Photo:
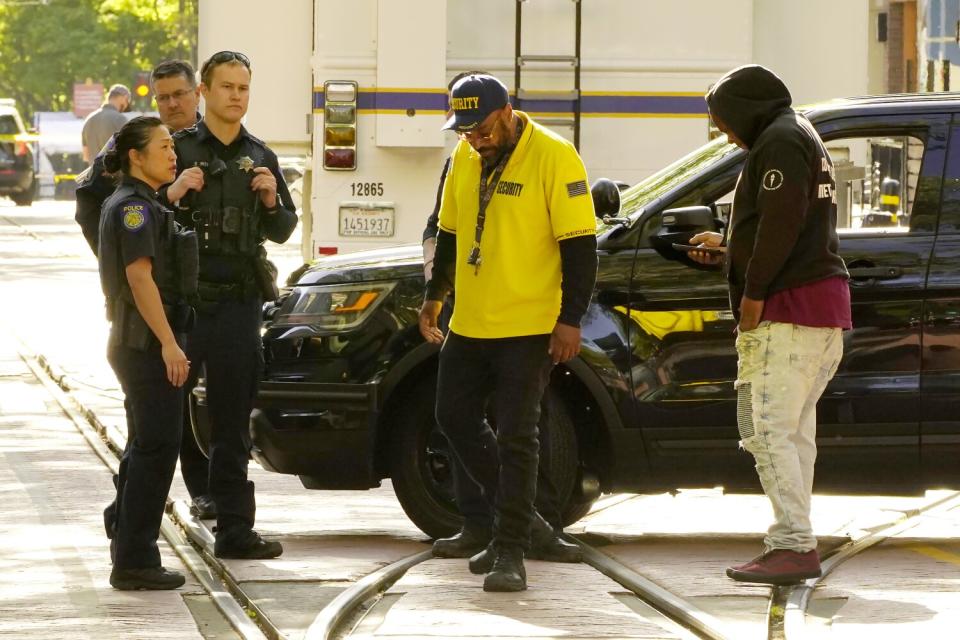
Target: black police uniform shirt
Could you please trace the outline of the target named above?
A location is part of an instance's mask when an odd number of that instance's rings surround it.
[[[145,257],[153,259],[153,275],[155,282],[164,269],[162,262],[169,257],[163,254],[165,247],[162,240],[162,235],[167,227],[162,207],[155,192],[145,183],[135,178],[125,177],[118,188],[133,187],[133,194],[113,203],[108,200],[105,204],[112,204],[109,211],[105,211],[101,225],[101,275],[107,279],[115,264],[117,283],[104,282],[104,293],[109,297],[114,286],[123,286],[126,282],[125,268],[137,260]],[[117,242],[111,243],[102,236],[106,233],[111,233]],[[114,260],[118,261],[110,265],[105,263]]]
[[[77,176],[75,221],[78,223],[85,238],[95,255],[98,253],[99,223],[103,202],[113,193],[116,184],[113,176],[105,171],[104,164],[104,158],[107,152],[114,148],[117,134],[113,134],[94,159],[90,167]],[[201,115],[197,112],[195,118],[198,123],[201,119]]]
[[[85,238],[95,255],[98,253],[100,218],[103,203],[113,192],[115,188],[115,181],[104,169],[104,155],[115,146],[116,135],[113,135],[108,141],[89,167],[77,177],[75,221],[78,223]]]
[[[282,175],[276,155],[264,142],[252,135],[242,125],[238,136],[229,144],[225,145],[211,132],[203,120],[194,126],[174,134],[177,156],[177,174],[202,162],[204,170],[204,193],[191,192],[179,203],[177,221],[189,228],[195,228],[196,224],[191,218],[192,204],[200,201],[220,207],[227,205],[240,206],[252,211],[255,205],[260,213],[260,242],[265,238],[281,245],[289,238],[297,224],[296,209]],[[200,263],[200,282],[229,284],[251,282],[253,278],[253,265],[251,256],[214,254],[201,250]],[[250,189],[249,184],[255,175],[253,169],[260,166],[267,167],[276,180],[277,188],[276,211],[269,213],[260,200],[259,193]],[[225,194],[220,187],[221,178],[210,175],[210,164],[216,158],[220,159],[228,170],[241,170],[246,176],[245,187]],[[186,148],[191,139],[204,147],[204,158],[191,158]]]

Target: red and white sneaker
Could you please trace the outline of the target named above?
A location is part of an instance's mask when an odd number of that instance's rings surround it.
[[[784,585],[797,584],[807,579],[818,577],[822,574],[817,550],[813,550],[803,553],[785,549],[773,549],[744,564],[726,568],[727,576],[737,581],[761,583],[775,585]]]

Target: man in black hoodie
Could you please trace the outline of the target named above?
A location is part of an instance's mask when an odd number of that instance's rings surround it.
[[[838,250],[834,172],[830,157],[811,123],[792,109],[790,92],[776,75],[761,66],[749,65],[730,71],[705,96],[712,120],[731,142],[749,151],[738,182],[723,257],[692,251],[691,257],[701,263],[723,265],[729,284],[731,306],[738,321],[738,425],[742,446],[754,456],[760,482],[773,507],[775,520],[765,539],[765,552],[748,563],[728,568],[727,575],[736,580],[786,585],[821,575],[810,519],[810,508],[816,452],[816,404],[841,361],[842,330],[851,326],[848,274]],[[700,233],[690,243],[719,248],[725,242],[720,233]]]

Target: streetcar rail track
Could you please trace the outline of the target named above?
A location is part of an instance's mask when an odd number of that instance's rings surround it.
[[[815,588],[835,569],[844,562],[885,541],[918,525],[922,518],[960,506],[960,492],[951,492],[924,505],[907,511],[898,519],[870,533],[851,540],[821,560],[822,575],[817,578],[810,579],[799,585],[790,587],[786,599],[786,605],[783,617],[783,637],[787,640],[802,640],[807,637],[806,612]]]
[[[581,546],[585,563],[628,589],[644,602],[674,622],[708,640],[730,640],[734,638],[721,622],[710,614],[613,558],[572,536],[566,535],[566,539]]]
[[[169,501],[161,532],[178,554],[186,554],[185,563],[233,627],[244,639],[263,638],[279,640],[285,637],[212,554],[213,535],[189,512],[187,505],[181,501]],[[726,640],[733,638],[714,617],[645,577],[576,538],[567,538],[583,547],[585,563],[624,586],[644,602],[677,624],[708,640]],[[385,592],[412,567],[433,557],[431,551],[427,550],[396,561],[366,576],[344,590],[319,612],[305,634],[305,640],[328,640],[343,632],[345,623],[362,607]],[[74,397],[67,396],[73,389],[68,378],[43,356],[30,356],[21,348],[20,355],[38,378],[51,390],[60,405],[92,444],[106,464],[115,473],[117,460],[123,449],[122,433],[103,424],[94,413]],[[625,500],[613,499],[607,508]],[[254,614],[255,622],[247,615],[247,610]]]
[[[245,640],[281,640],[285,636],[258,605],[244,593],[242,587],[213,553],[214,536],[192,515],[185,502],[169,500],[161,528],[161,533],[194,576],[235,631]],[[906,512],[902,517],[878,530],[849,541],[822,559],[822,576],[797,586],[771,589],[767,619],[769,640],[801,640],[807,635],[805,617],[813,590],[838,566],[848,559],[918,524],[920,518],[960,505],[960,492],[953,493]],[[625,587],[642,601],[686,630],[708,640],[726,640],[735,638],[725,624],[700,608],[574,536],[566,535],[566,539],[583,547],[585,563]],[[101,422],[94,412],[73,395],[75,382],[42,355],[34,354],[18,339],[18,354],[60,406],[111,472],[116,473],[119,458],[123,450],[123,436],[118,429]],[[345,632],[345,625],[355,613],[383,594],[412,567],[433,557],[428,550],[398,560],[364,577],[339,594],[318,613],[303,637],[307,640],[327,640]],[[600,501],[598,512],[629,500],[611,496],[609,504]],[[784,607],[774,605],[785,601]]]
[[[354,612],[366,603],[386,591],[412,567],[422,562],[433,559],[432,550],[426,550],[398,560],[366,576],[340,593],[325,607],[317,615],[304,636],[305,640],[327,640],[333,637]]]
[[[193,575],[232,628],[244,640],[278,640],[282,637],[277,628],[257,609],[250,609],[258,614],[255,623],[231,590],[224,586],[223,578],[226,572],[221,562],[211,562],[212,554],[201,553],[191,543],[190,527],[177,512],[176,505],[168,501],[168,508],[162,520],[160,532]],[[70,387],[52,371],[46,359],[32,355],[22,342],[17,347],[18,355],[61,408],[106,467],[115,475],[119,470],[119,460],[123,447],[117,440],[117,433],[100,422],[92,412],[69,395]]]

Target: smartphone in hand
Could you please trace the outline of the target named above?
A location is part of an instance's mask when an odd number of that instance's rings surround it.
[[[712,255],[723,255],[725,252],[725,248],[721,247],[714,247],[690,245],[686,244],[672,243],[672,248],[676,250],[685,252],[700,251]]]

